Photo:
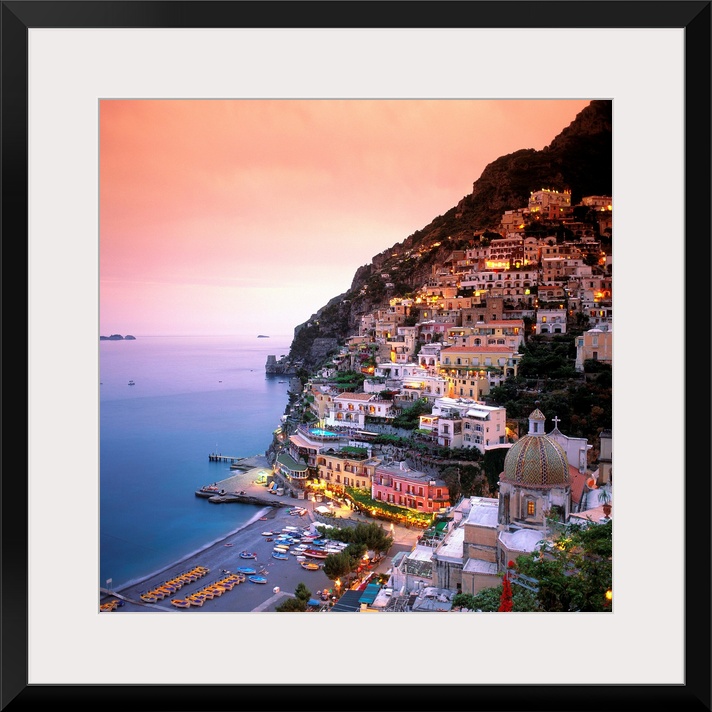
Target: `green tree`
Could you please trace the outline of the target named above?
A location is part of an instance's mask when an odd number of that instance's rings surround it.
[[[420,423],[419,416],[431,412],[432,407],[427,399],[421,398],[408,407],[403,409],[400,415],[393,420],[393,425],[405,429],[413,430],[419,426]]]
[[[352,565],[351,558],[347,552],[343,551],[338,553],[329,554],[324,561],[323,571],[328,578],[332,580],[348,576],[352,570]]]
[[[337,527],[329,529],[317,526],[317,530],[325,534],[331,539],[349,544],[358,545],[363,545],[363,549],[360,553],[361,557],[366,550],[371,550],[379,554],[386,553],[391,547],[393,543],[393,537],[388,534],[380,525],[374,522],[359,522],[353,527]]]
[[[460,593],[453,598],[453,607],[459,607],[478,612],[497,612],[500,606],[503,588],[501,584],[494,587],[486,588],[473,595]],[[513,584],[512,589],[512,611],[517,612],[535,612],[540,610],[534,593]]]
[[[303,612],[307,610],[307,602],[298,598],[290,598],[285,599],[282,603],[275,607],[275,611],[280,612]]]
[[[475,596],[472,594],[460,592],[455,595],[452,601],[453,608],[465,608],[471,610],[476,610],[475,600]]]
[[[490,492],[494,493],[498,491],[498,487],[499,477],[504,468],[504,461],[509,450],[504,448],[496,448],[485,452],[484,461],[484,472],[489,486]]]
[[[312,593],[303,582],[300,582],[295,589],[295,597],[300,600],[307,601],[312,598]]]
[[[610,603],[606,596],[612,585],[612,520],[602,524],[594,524],[587,526],[571,525],[551,543],[546,544],[541,551],[516,558],[517,571],[538,580],[539,589],[537,597],[541,610],[557,612],[575,611],[594,612],[610,610]]]

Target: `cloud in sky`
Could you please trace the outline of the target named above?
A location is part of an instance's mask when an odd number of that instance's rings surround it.
[[[467,193],[490,161],[522,148],[543,149],[590,101],[582,100],[103,100],[100,104],[100,299],[101,333],[131,333],[135,335],[268,333],[288,334],[332,298],[348,289],[356,269],[453,207]]]

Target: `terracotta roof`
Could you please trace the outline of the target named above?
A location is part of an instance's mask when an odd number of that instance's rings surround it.
[[[342,393],[334,398],[334,400],[351,400],[368,401],[374,398],[377,395],[373,393]]]
[[[580,504],[589,474],[585,473],[581,473],[576,467],[569,465],[569,478],[571,489],[571,494],[572,500],[576,505]]]

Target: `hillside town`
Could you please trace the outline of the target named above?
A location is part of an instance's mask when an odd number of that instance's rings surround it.
[[[316,502],[333,502],[388,527],[388,522],[422,531],[411,551],[398,554],[377,592],[364,598],[356,585],[351,610],[446,610],[490,589],[539,591],[536,579],[525,574],[517,561],[550,558],[569,532],[612,523],[612,437],[610,408],[589,436],[560,430],[562,412],[545,412],[540,408],[552,379],[544,373],[521,375],[531,346],[568,345],[568,384],[584,385],[612,368],[612,196],[586,196],[573,206],[570,191],[541,189],[531,193],[527,207],[504,212],[498,229],[475,232],[470,247],[454,249],[420,288],[408,294],[395,294],[396,274],[441,242],[400,254],[381,271],[383,306],[361,316],[359,327],[311,374],[293,364],[289,403],[269,451],[275,483],[295,497]],[[501,403],[509,383],[517,383],[519,413]],[[610,560],[603,585],[600,610],[611,610]]]

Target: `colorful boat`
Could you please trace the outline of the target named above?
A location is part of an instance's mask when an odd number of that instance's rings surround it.
[[[245,575],[252,575],[257,573],[256,569],[252,567],[242,566],[244,567],[239,567],[235,570],[238,572]]]
[[[263,576],[259,575],[254,575],[248,577],[251,582],[258,584],[266,584],[267,582],[267,578]]]
[[[280,560],[287,560],[289,559],[289,555],[285,553],[281,552],[274,552],[272,555],[273,558]]]
[[[238,555],[243,559],[256,559],[256,553],[248,551],[243,551]]]
[[[328,556],[327,552],[323,550],[311,549],[307,549],[302,553],[306,556],[310,558],[320,559],[324,559]]]
[[[172,599],[171,602],[172,605],[178,608],[185,609],[190,607],[191,603],[188,599]]]
[[[301,561],[303,562],[300,562],[301,567],[307,570],[313,571],[315,570],[319,570],[320,568],[319,564],[317,564],[313,562]]]

